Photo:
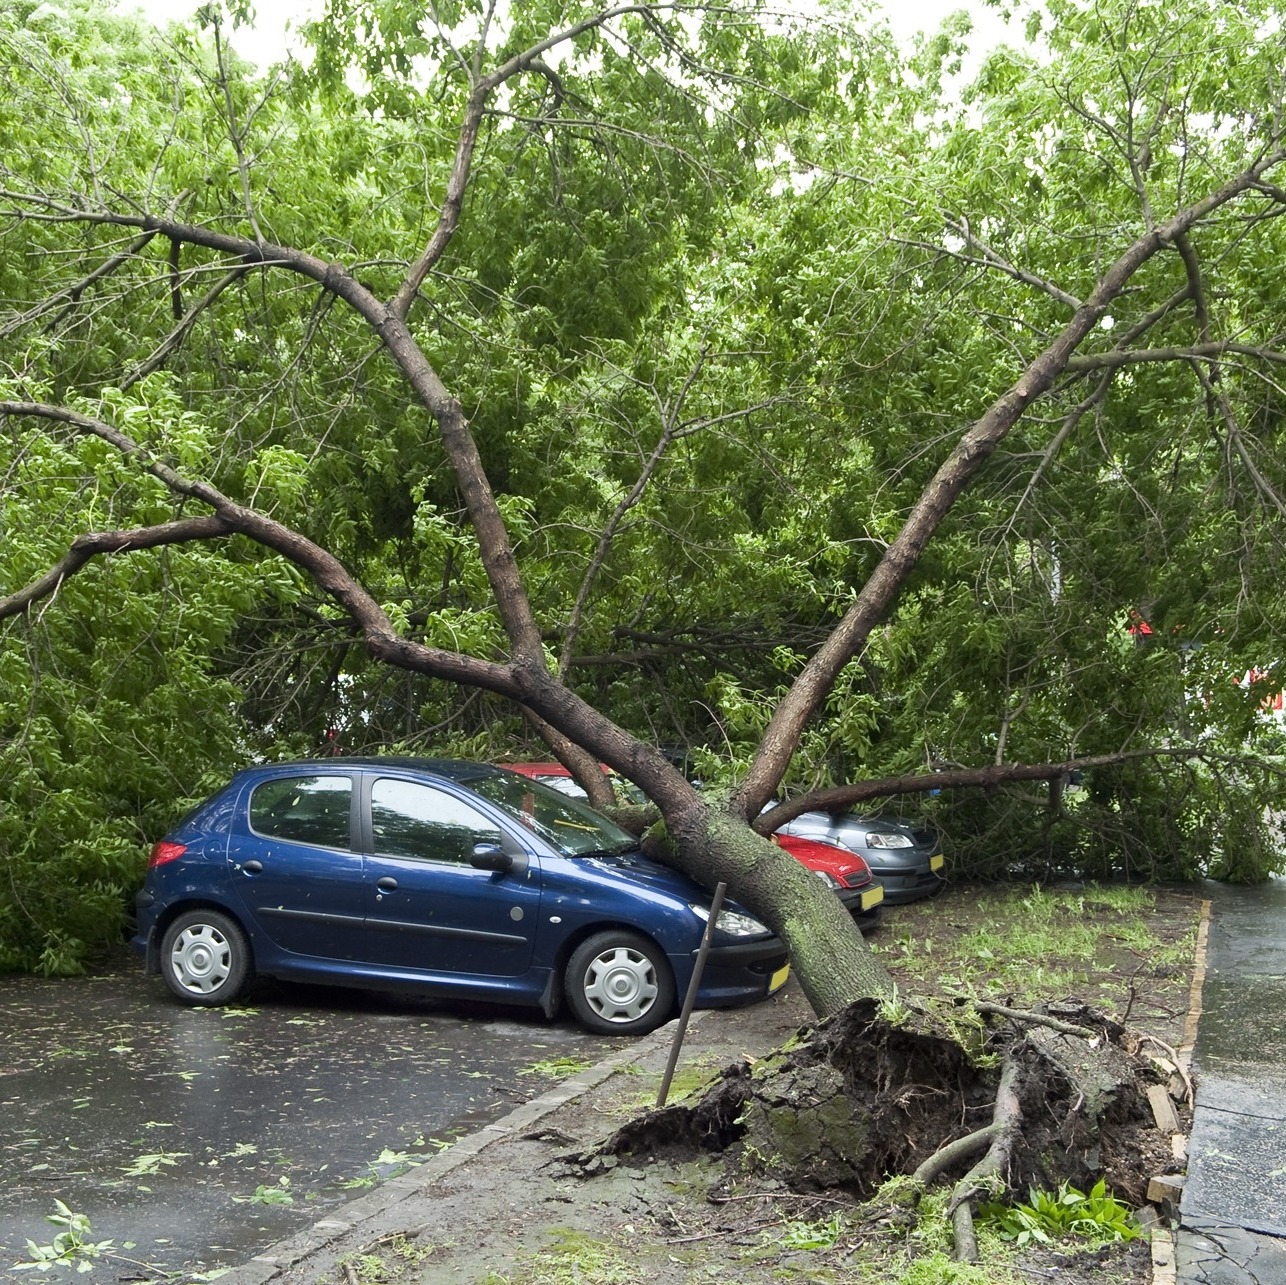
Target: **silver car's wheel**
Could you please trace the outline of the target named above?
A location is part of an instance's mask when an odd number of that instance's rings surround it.
[[[589,1028],[605,1033],[636,1034],[654,1029],[668,1019],[674,1003],[675,988],[668,962],[657,946],[643,937],[628,933],[604,932],[588,939],[573,953],[567,969],[567,995],[576,1017]]]
[[[178,917],[167,929],[161,947],[161,971],[169,988],[180,1000],[193,1005],[214,1006],[230,1002],[243,988],[250,974],[250,949],[244,933],[231,918],[217,911],[190,911]]]

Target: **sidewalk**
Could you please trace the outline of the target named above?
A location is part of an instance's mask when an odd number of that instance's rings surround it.
[[[1175,1258],[1179,1285],[1285,1285],[1286,1273],[1286,881],[1276,880],[1254,888],[1209,885],[1212,906],[1201,1007],[1193,1056],[1196,1096]]]

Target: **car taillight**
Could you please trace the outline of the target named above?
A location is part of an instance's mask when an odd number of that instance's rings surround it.
[[[187,845],[168,841],[158,841],[152,848],[148,864],[149,869],[156,867],[177,859],[187,851]]]

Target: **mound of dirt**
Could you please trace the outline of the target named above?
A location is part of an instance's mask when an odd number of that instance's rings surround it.
[[[835,1192],[863,1201],[895,1175],[912,1175],[924,1164],[934,1165],[934,1177],[964,1174],[990,1137],[952,1162],[934,1163],[943,1150],[995,1124],[997,1110],[1008,1111],[1009,1138],[992,1194],[1022,1195],[1030,1186],[1054,1191],[1064,1181],[1087,1191],[1102,1176],[1122,1200],[1142,1205],[1162,1145],[1146,1092],[1162,1075],[1123,1026],[1084,1007],[1066,1005],[1025,1016],[1003,1016],[984,1029],[979,1021],[947,1023],[930,1008],[905,1009],[890,1021],[873,1001],[862,1001],[814,1028],[804,1028],[786,1046],[752,1067],[744,1063],[730,1066],[701,1098],[637,1116],[579,1160],[592,1171],[596,1159],[609,1154],[625,1164],[679,1163],[714,1153],[724,1158],[729,1182],[768,1178],[780,1189],[801,1194]],[[1011,1102],[998,1108],[998,1091],[1004,1065],[1013,1066]],[[973,1038],[963,1042],[956,1033],[963,1028]]]

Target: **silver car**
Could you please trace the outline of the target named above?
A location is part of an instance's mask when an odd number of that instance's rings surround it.
[[[853,814],[834,815],[824,812],[808,812],[781,826],[778,832],[817,840],[844,848],[861,856],[869,867],[873,876],[885,889],[884,905],[901,904],[937,894],[945,885],[943,874],[945,861],[937,833],[905,818],[864,816]]]

